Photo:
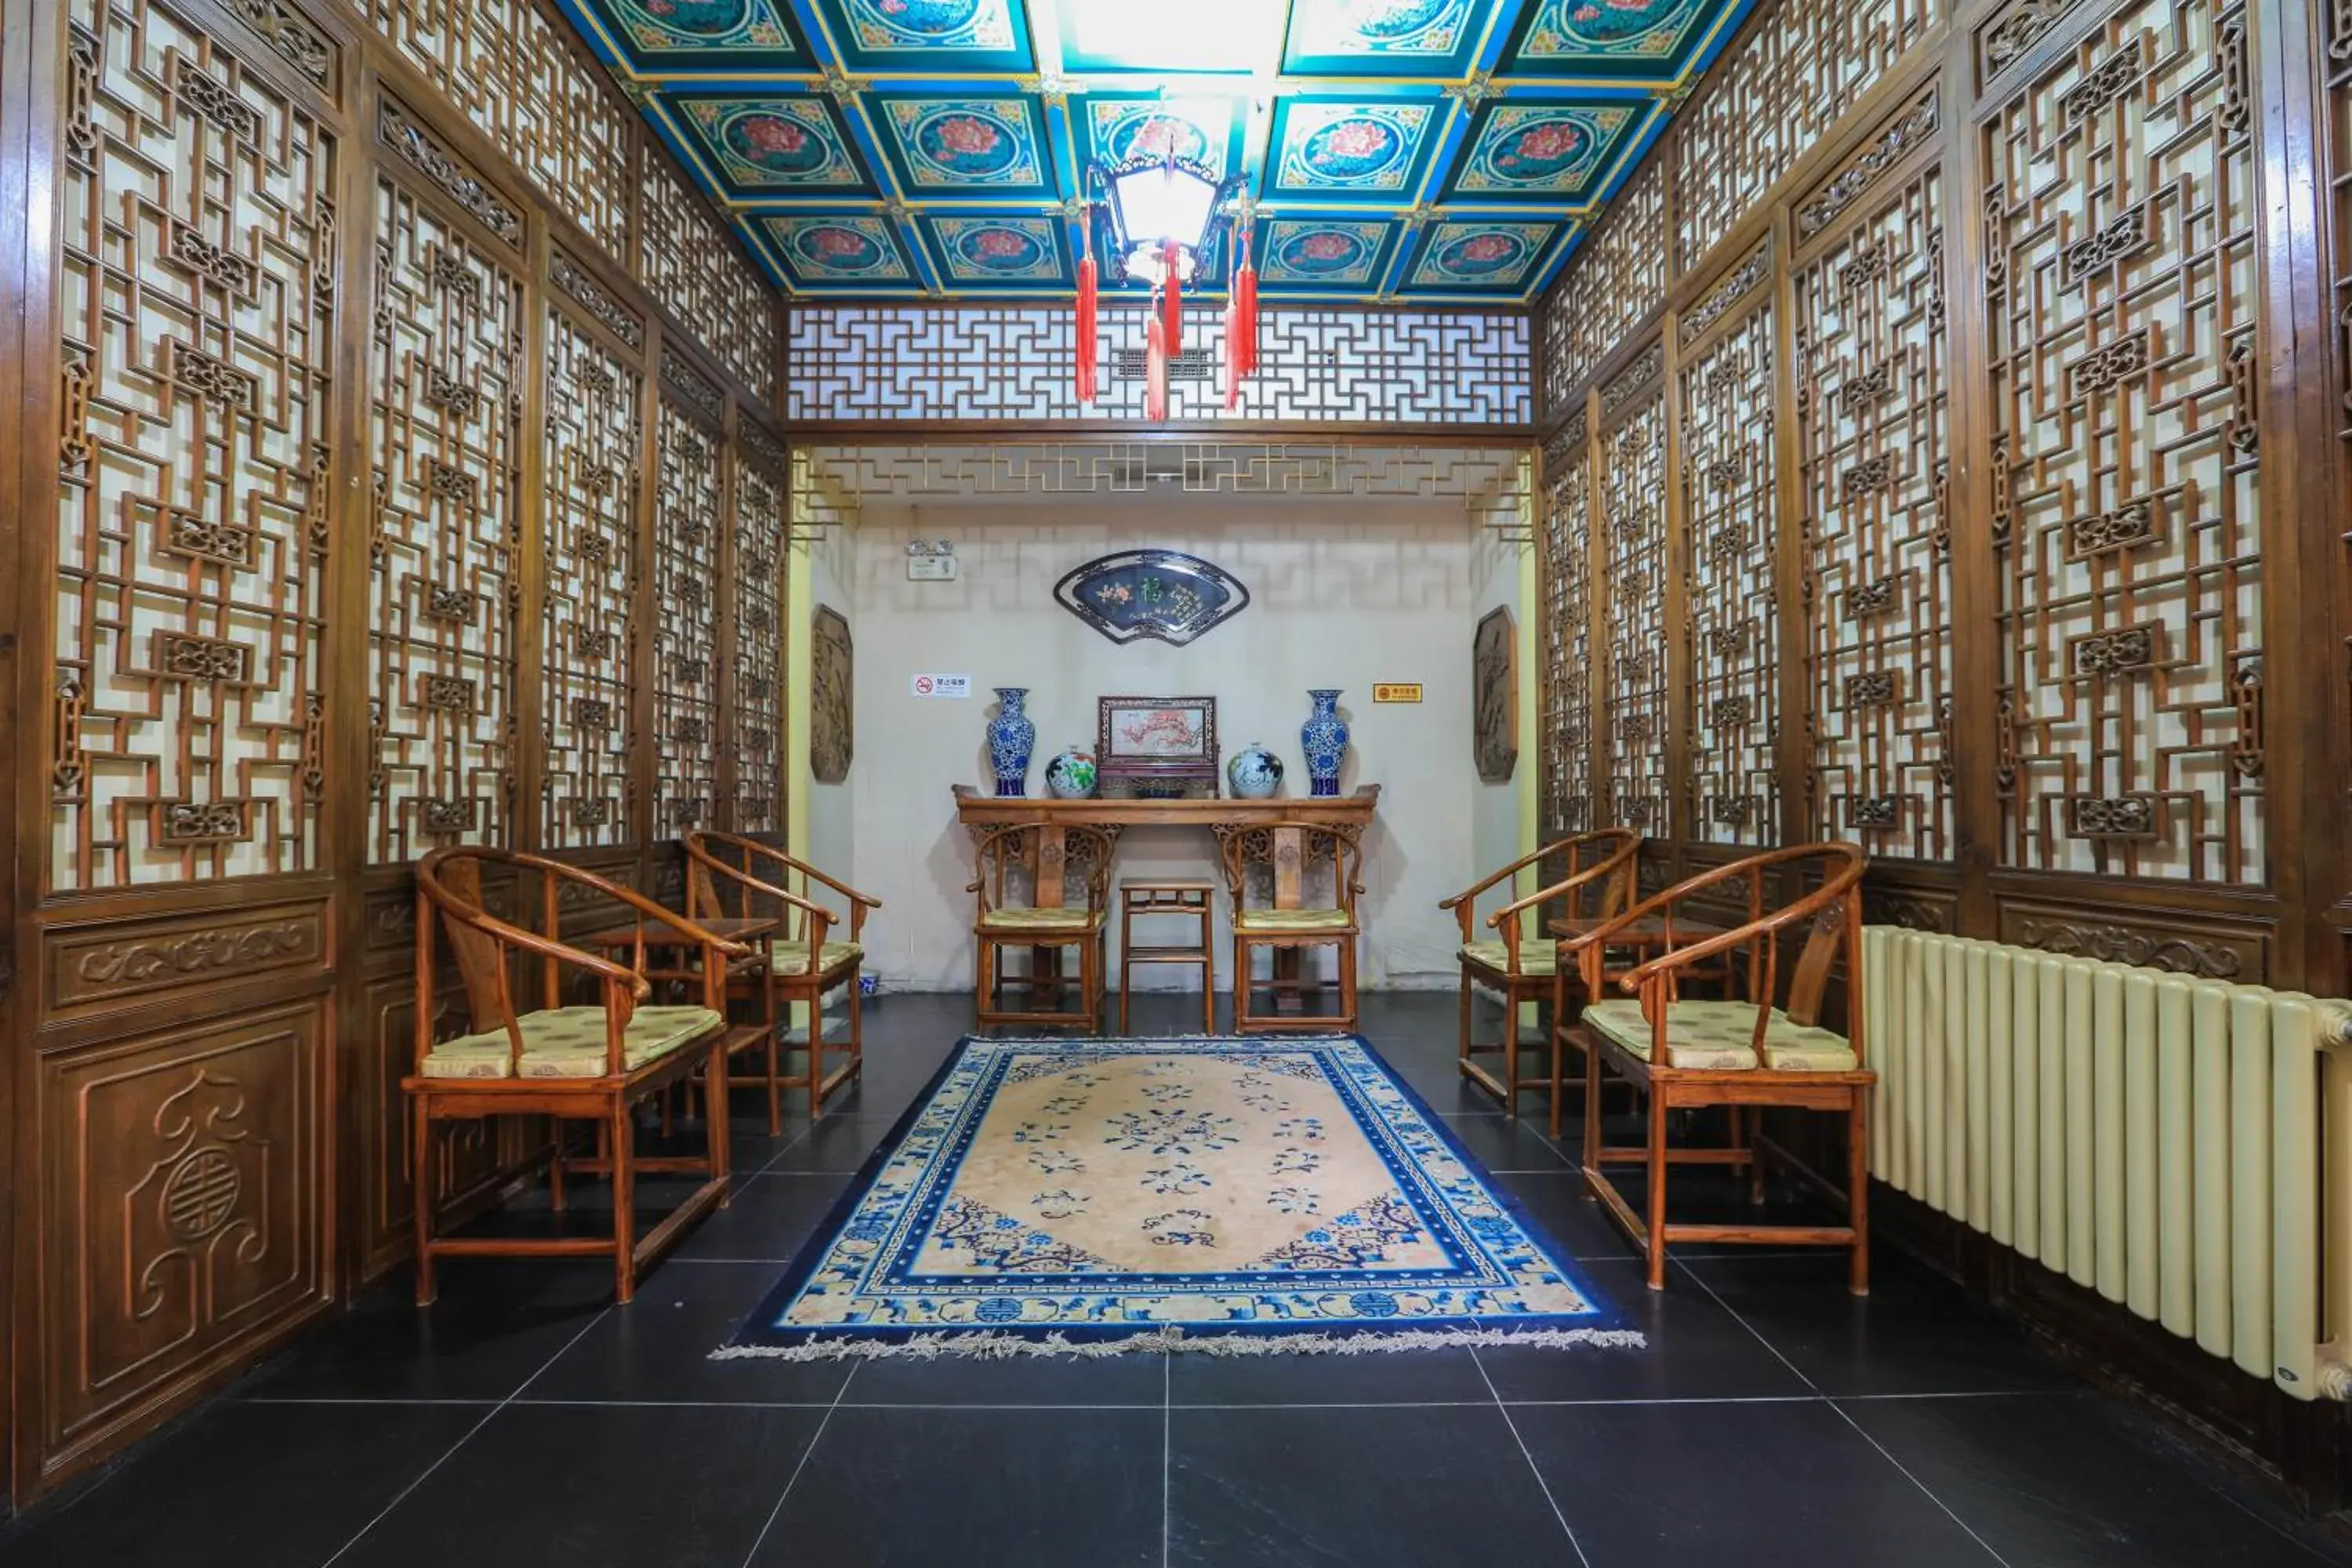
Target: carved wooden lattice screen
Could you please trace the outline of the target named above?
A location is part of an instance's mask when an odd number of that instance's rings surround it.
[[[636,610],[640,590],[638,505],[643,394],[641,374],[560,310],[550,310],[544,381],[546,514],[543,523],[543,841],[555,847],[616,847],[642,842],[632,763],[637,749]]]
[[[1769,254],[1760,248],[1678,323],[1685,346],[1680,363],[1685,603],[1683,728],[1688,738],[1685,820],[1689,837],[1718,843],[1756,845],[1775,842],[1779,837],[1777,766],[1779,637],[1773,562],[1775,316],[1769,298]],[[1711,327],[1736,315],[1734,323],[1708,339]]]
[[[2257,504],[2256,209],[2242,12],[2199,0],[2159,0],[2122,9],[2006,99],[1984,130],[1986,295],[1990,329],[1992,533],[2000,555],[2002,638],[1999,725],[2003,861],[2020,867],[2242,883],[2264,879],[2261,831],[2263,646]]]
[[[719,609],[724,512],[720,451],[710,433],[677,408],[667,393],[658,400],[658,467],[655,526],[656,836],[671,838],[696,827],[715,826],[713,812],[719,795]]]
[[[1591,479],[1587,420],[1580,413],[1544,450],[1539,571],[1543,590],[1543,611],[1538,630],[1541,716],[1539,741],[1542,833],[1547,842],[1592,826],[1591,760]]]
[[[1792,269],[1796,327],[1803,601],[1808,605],[1806,666],[1812,719],[1807,820],[1815,837],[1859,839],[1874,854],[1938,862],[1952,859],[1952,542],[1948,452],[1947,341],[1939,170],[1931,164],[1852,209],[1820,216],[1817,242]],[[1859,704],[1846,698],[1876,683],[1890,700]]]
[[[379,183],[369,541],[373,656],[369,693],[371,859],[404,863],[443,843],[512,844],[516,799],[518,545],[520,542],[522,286],[516,276],[392,180]]]
[[[781,452],[754,457],[752,442],[740,447],[734,470],[735,540],[732,579],[735,596],[735,644],[732,701],[734,791],[732,830],[748,835],[772,834],[782,829],[784,600],[783,569],[786,553],[785,484],[775,476]]]
[[[315,117],[171,13],[121,0],[84,0],[69,11],[58,298],[64,424],[56,569],[49,885],[63,891],[314,870],[325,773],[322,654],[333,458],[329,431],[339,142]]]
[[[1667,574],[1665,488],[1667,457],[1665,394],[1654,384],[1663,363],[1663,345],[1654,348],[1602,395],[1603,416],[1618,416],[1601,437],[1601,596],[1608,636],[1600,735],[1604,749],[1603,826],[1627,826],[1662,836],[1670,831],[1667,756],[1669,657],[1666,624]]]

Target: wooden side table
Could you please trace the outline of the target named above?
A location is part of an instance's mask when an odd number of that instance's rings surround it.
[[[1212,921],[1214,883],[1202,880],[1125,879],[1118,882],[1121,956],[1120,1025],[1122,1036],[1129,1032],[1132,966],[1140,963],[1172,963],[1198,965],[1202,971],[1204,997],[1204,1032],[1214,1033],[1214,967]],[[1198,919],[1198,945],[1135,945],[1132,940],[1132,923],[1139,917],[1191,917]]]

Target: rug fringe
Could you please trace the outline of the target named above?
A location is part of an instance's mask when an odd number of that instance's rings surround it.
[[[791,1362],[897,1358],[932,1360],[945,1356],[993,1359],[1030,1356],[1063,1356],[1095,1359],[1143,1352],[1169,1352],[1228,1357],[1271,1354],[1357,1354],[1491,1346],[1645,1348],[1645,1337],[1636,1331],[1599,1329],[1484,1330],[1425,1330],[1332,1334],[1277,1334],[1240,1331],[1188,1331],[1181,1326],[1169,1324],[1118,1339],[1072,1341],[1057,1331],[1037,1339],[998,1331],[936,1331],[895,1342],[859,1339],[827,1339],[789,1346],[728,1345],[710,1352],[711,1361],[761,1359]]]

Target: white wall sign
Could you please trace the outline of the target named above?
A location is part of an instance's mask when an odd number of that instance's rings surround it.
[[[910,695],[916,699],[967,700],[971,697],[971,677],[967,674],[917,674],[910,677]]]
[[[959,578],[959,560],[954,555],[910,555],[907,561],[907,576],[910,581],[931,582],[952,582]]]

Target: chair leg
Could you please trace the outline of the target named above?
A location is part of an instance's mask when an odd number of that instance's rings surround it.
[[[992,965],[992,943],[985,937],[981,937],[977,945],[975,984],[975,1027],[984,1027],[987,1023],[990,983]]]
[[[1465,1075],[1473,1058],[1474,985],[1467,966],[1461,966],[1458,987],[1458,1033],[1457,1068]]]
[[[1648,1136],[1646,1152],[1647,1199],[1646,1235],[1646,1282],[1650,1290],[1663,1290],[1665,1283],[1665,1229],[1667,1104],[1654,1081],[1650,1087],[1648,1111]]]
[[[862,1041],[862,960],[851,968],[848,980],[849,1051],[853,1079],[862,1081],[863,1046]]]
[[[782,1093],[781,1057],[781,1043],[772,1016],[769,1023],[764,1048],[766,1090],[770,1137],[780,1135]]]
[[[1512,983],[1507,979],[1502,990],[1504,1011],[1501,1032],[1505,1092],[1505,1115],[1517,1121],[1520,1100],[1519,1065],[1519,1033],[1517,1022],[1517,991]]]
[[[550,1163],[550,1199],[551,1211],[560,1214],[567,1211],[564,1122],[560,1117],[551,1120],[551,1152]]]
[[[1251,1029],[1249,951],[1244,940],[1237,935],[1234,938],[1234,960],[1233,983],[1234,990],[1233,1019],[1235,1035],[1247,1034]]]
[[[1854,1234],[1850,1260],[1850,1291],[1858,1297],[1869,1294],[1869,1258],[1867,1226],[1868,1158],[1867,1093],[1858,1089],[1851,1090],[1848,1163],[1849,1224]]]
[[[1583,1046],[1585,1059],[1584,1141],[1581,1158],[1590,1179],[1603,1179],[1600,1160],[1602,1132],[1601,1111],[1601,1054],[1588,1034]]]
[[[1357,938],[1349,937],[1339,944],[1339,974],[1343,1014],[1346,1019],[1346,1028],[1352,1034],[1357,1029],[1359,1019],[1357,987]]]
[[[420,1307],[431,1305],[437,1293],[432,1248],[434,1213],[437,1201],[432,1121],[425,1100],[420,1097],[411,1102],[414,1216],[415,1256],[415,1303]]]
[[[707,1149],[713,1180],[727,1181],[731,1177],[731,1124],[730,1119],[729,1059],[722,1037],[710,1047],[710,1058],[704,1074],[707,1123]],[[731,1185],[721,1193],[719,1206],[726,1207],[731,1203]]]
[[[1204,913],[1202,919],[1202,929],[1201,944],[1202,981],[1204,994],[1203,1029],[1206,1034],[1215,1034],[1215,971],[1213,933],[1209,929],[1209,917]]]
[[[634,1123],[625,1102],[616,1097],[609,1113],[616,1302],[625,1305],[633,1300],[635,1282],[634,1167]]]

